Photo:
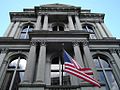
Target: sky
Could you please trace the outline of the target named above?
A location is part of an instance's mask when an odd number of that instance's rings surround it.
[[[23,8],[34,8],[34,6],[38,6],[46,4],[60,3],[61,4],[67,4],[80,7],[83,9],[91,9],[91,12],[96,13],[104,13],[105,15],[104,23],[105,23],[109,31],[112,33],[113,37],[117,37],[115,38],[120,39],[120,28],[119,30],[120,24],[120,0],[2,0],[0,4],[0,13],[1,11],[0,16],[0,37],[2,37],[4,33],[7,29],[8,25],[9,27],[10,21],[9,12],[14,12],[18,11],[19,12],[23,11]]]

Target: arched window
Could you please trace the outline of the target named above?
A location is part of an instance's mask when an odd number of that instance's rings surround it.
[[[85,24],[82,26],[83,30],[84,30],[90,33],[90,39],[96,39],[96,36],[94,30],[96,29],[91,25]]]
[[[29,37],[28,32],[32,31],[34,27],[32,26],[34,25],[29,24],[27,25],[25,25],[22,30],[20,35],[20,39],[28,39]]]
[[[7,69],[4,81],[3,80],[2,90],[18,90],[18,86],[21,81],[23,80],[24,73],[26,66],[26,62],[25,58],[19,56],[19,57],[14,58],[9,64]]]
[[[62,57],[56,57],[52,59],[51,66],[51,85],[70,85],[70,79],[69,75],[66,75],[68,74],[63,71],[64,69],[64,65],[62,64],[64,64],[61,58]]]
[[[101,82],[105,83],[106,87],[106,90],[119,90],[119,89],[114,76],[113,73],[112,69],[110,65],[106,60],[99,56],[97,56],[94,58],[94,62],[98,73],[99,79]]]

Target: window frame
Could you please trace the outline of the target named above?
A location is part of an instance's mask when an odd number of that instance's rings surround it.
[[[34,26],[32,24],[27,24],[27,25],[23,26],[21,33],[20,33],[20,39],[29,39],[29,35],[28,35],[28,32],[32,31],[34,29]],[[25,29],[26,29],[26,30]],[[25,31],[24,30],[25,30]]]
[[[107,74],[108,70],[110,72],[113,77],[115,83],[116,83],[118,90],[119,90],[119,87],[116,79],[114,75],[113,70],[110,63],[106,58],[102,58],[102,56],[98,55],[96,55],[94,59],[93,57],[94,61],[94,62],[96,65],[95,60],[98,60],[98,64],[99,62],[100,67],[96,67],[97,72],[99,73],[102,72],[104,76],[106,84],[107,84],[107,88],[105,89],[111,90],[112,89],[110,80]],[[102,61],[103,59],[106,63],[107,61],[107,64],[110,66],[108,67],[103,66],[103,62]],[[99,75],[100,74],[98,74],[98,75]],[[99,77],[99,79],[100,79],[100,78]]]

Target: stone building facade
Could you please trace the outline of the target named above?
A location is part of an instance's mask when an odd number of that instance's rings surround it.
[[[60,4],[46,4],[48,5],[35,6],[34,8],[24,9],[23,12],[10,12],[10,16],[11,22],[3,37],[0,37],[0,90],[120,90],[120,40],[113,37],[109,30],[107,28],[104,22],[104,18],[105,14],[101,13],[93,13],[89,10],[85,9],[81,9],[81,7],[72,6],[68,5]],[[64,63],[62,51],[64,49],[83,67],[90,67],[94,72],[93,78],[94,77],[100,82],[101,88],[94,87],[94,86],[65,72],[64,71]]]

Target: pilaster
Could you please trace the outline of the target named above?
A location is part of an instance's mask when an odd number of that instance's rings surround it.
[[[117,66],[118,66],[118,67],[120,71],[120,59],[117,54],[115,49],[113,48],[114,49],[110,49],[110,52],[113,57],[115,61]]]
[[[8,49],[6,48],[2,48],[0,56],[0,87],[1,89],[2,82],[4,78],[5,74],[6,69],[5,71],[5,69],[8,63],[7,59],[6,61],[5,58],[8,51]]]
[[[94,61],[91,54],[88,44],[87,40],[86,42],[85,40],[83,43],[83,50],[87,61],[89,66],[87,67],[89,67],[93,70],[91,71],[94,71],[94,76],[97,80],[97,75],[96,70],[94,65]]]
[[[75,57],[75,59],[80,66],[83,67],[84,67],[83,60],[81,52],[80,47],[78,42],[73,42],[73,46]],[[81,80],[76,77],[71,77],[73,78],[72,82],[74,82],[73,85],[76,85],[74,84],[79,85],[80,84],[82,80]]]
[[[35,30],[40,30],[41,28],[41,17],[42,17],[40,13],[37,18],[36,27],[35,25]]]
[[[36,42],[33,42],[32,40],[31,45],[28,58],[25,72],[24,76],[24,80],[22,81],[27,82],[31,83],[33,81],[34,73],[35,69],[34,71],[35,67],[36,57]]]
[[[110,31],[108,29],[104,23],[101,23],[101,25],[108,36],[108,37],[112,37],[112,35]]]
[[[100,24],[101,23],[96,23],[96,25],[103,38],[106,37],[107,37],[107,36]]]
[[[44,74],[45,69],[46,55],[46,45],[44,41],[42,42],[40,42],[40,48],[38,60],[38,64],[36,78],[36,83],[44,84],[45,82],[45,72]]]
[[[68,15],[68,19],[69,27],[70,30],[75,30],[74,24],[73,23],[72,16],[70,15]]]
[[[78,30],[82,30],[82,28],[80,20],[78,16],[79,15],[75,15],[75,19],[78,29]]]
[[[8,37],[10,33],[12,28],[13,28],[14,24],[14,22],[11,22],[8,27],[6,31],[3,36],[6,37]]]
[[[48,14],[46,13],[44,17],[43,30],[48,30]]]
[[[14,37],[14,35],[15,35],[17,30],[20,23],[21,22],[16,22],[13,27],[10,33],[9,37]]]
[[[3,61],[5,57],[8,50],[7,48],[3,48],[1,49],[0,60],[0,68],[1,68]]]

